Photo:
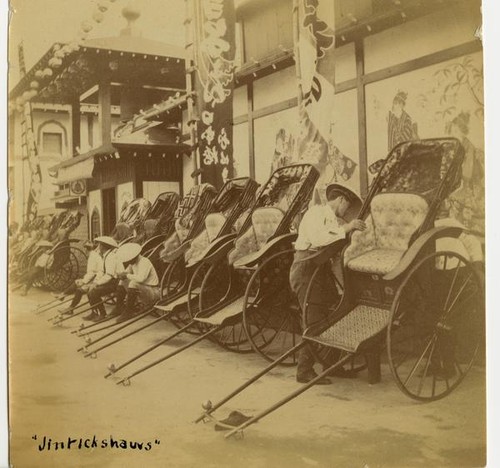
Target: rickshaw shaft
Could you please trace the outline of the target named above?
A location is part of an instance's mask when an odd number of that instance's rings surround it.
[[[142,373],[151,368],[193,346],[204,339],[223,328],[224,327],[220,325],[205,333],[206,334],[201,335],[194,340],[187,344],[179,348],[165,356],[142,368],[118,382],[117,384],[123,383],[124,381],[128,380],[137,375]],[[169,337],[169,340],[180,333],[178,332],[185,331],[189,327],[193,325],[190,323],[174,334]]]
[[[353,356],[350,352],[343,358],[325,370],[300,388],[281,400],[265,410],[259,413],[241,425],[237,427],[225,435],[225,438],[229,438],[249,426],[257,422],[266,416],[306,391],[320,380],[328,375],[332,371],[339,366],[343,365],[346,362]]]
[[[302,341],[281,356],[275,360],[264,369],[221,400],[214,405],[196,420],[195,419],[195,423],[198,423],[203,420],[206,414],[210,414],[215,411],[241,392],[250,385],[259,379],[270,371],[292,354],[296,352],[306,344],[306,342]]]

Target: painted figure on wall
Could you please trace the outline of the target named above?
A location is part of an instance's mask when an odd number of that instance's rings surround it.
[[[484,151],[475,147],[468,138],[470,115],[468,112],[462,112],[447,124],[447,134],[458,139],[462,144],[465,150],[464,161],[462,165],[462,182],[461,187],[452,194],[448,199],[450,212],[450,216],[458,220],[468,228],[474,230],[484,233]]]
[[[275,149],[271,165],[271,174],[278,168],[292,164],[294,157],[293,157],[295,145],[295,139],[291,132],[283,128],[280,128],[276,135]]]
[[[316,187],[315,196],[317,203],[322,203],[326,202],[326,190],[327,186],[333,183],[339,183],[349,188],[349,183],[357,166],[355,162],[341,151],[338,146],[334,144],[335,139],[334,130],[335,124],[330,122],[330,134],[327,145],[326,154],[315,167],[319,170],[320,174]]]
[[[418,135],[417,124],[412,121],[412,119],[405,109],[408,94],[403,91],[398,91],[393,100],[392,108],[389,112],[388,117],[388,152],[398,144],[410,140],[419,139]]]

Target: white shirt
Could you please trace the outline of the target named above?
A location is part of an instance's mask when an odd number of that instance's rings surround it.
[[[117,276],[118,267],[118,263],[116,257],[116,250],[110,250],[104,254],[103,259],[103,269],[101,273],[98,273],[94,282],[97,285],[102,285],[106,283]]]
[[[159,280],[155,269],[153,265],[150,260],[140,255],[138,259],[134,264],[128,266],[125,271],[127,274],[127,279],[134,282],[149,286],[158,286]]]
[[[102,275],[103,271],[103,262],[102,258],[96,250],[92,250],[89,254],[87,264],[87,268],[86,273],[81,280],[83,284],[88,284],[95,278],[99,275]]]
[[[303,218],[299,226],[298,237],[295,243],[295,249],[301,251],[318,248],[328,245],[337,240],[345,238],[345,232],[344,228],[340,226],[334,211],[327,205],[315,205],[308,209]]]

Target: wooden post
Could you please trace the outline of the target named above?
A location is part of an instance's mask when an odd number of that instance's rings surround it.
[[[293,5],[293,35],[294,51],[295,71],[297,83],[297,106],[300,114],[300,109],[302,102],[303,96],[301,82],[300,55],[299,43],[300,35],[300,23],[299,0],[294,0]]]
[[[249,81],[247,85],[247,101],[248,123],[248,129],[249,157],[249,163],[250,177],[255,179],[255,160],[254,139],[255,135],[254,128],[254,119],[253,86],[253,81]]]
[[[363,39],[358,39],[355,43],[356,75],[357,89],[358,119],[359,160],[360,186],[361,197],[364,198],[368,192],[368,173],[367,150],[366,108],[365,84],[363,83],[364,67],[364,52]]]
[[[80,102],[79,97],[76,97],[71,104],[71,117],[72,139],[72,152],[71,157],[77,153],[77,147],[81,149],[81,140],[80,125],[81,119],[80,106]]]
[[[111,85],[108,79],[104,78],[99,84],[98,100],[99,104],[99,114],[101,133],[101,145],[111,145]]]
[[[199,156],[197,141],[197,116],[198,102],[194,88],[194,73],[196,73],[197,57],[197,48],[195,27],[197,27],[197,14],[196,7],[193,0],[185,0],[185,7],[186,14],[185,23],[185,33],[186,43],[185,47],[186,53],[185,61],[186,75],[186,91],[188,95],[187,102],[187,106],[189,133],[192,147],[191,156],[194,166],[194,171],[197,172],[200,165],[198,160]],[[195,186],[200,183],[200,175],[196,175],[194,179]]]

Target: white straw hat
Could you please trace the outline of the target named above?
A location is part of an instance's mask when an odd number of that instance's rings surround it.
[[[129,262],[136,258],[140,253],[142,249],[141,245],[136,243],[126,243],[118,248],[117,253],[116,253],[118,261],[125,263]]]
[[[105,236],[95,237],[94,241],[98,243],[101,243],[114,248],[117,248],[118,246],[117,242],[111,237],[107,236]]]

